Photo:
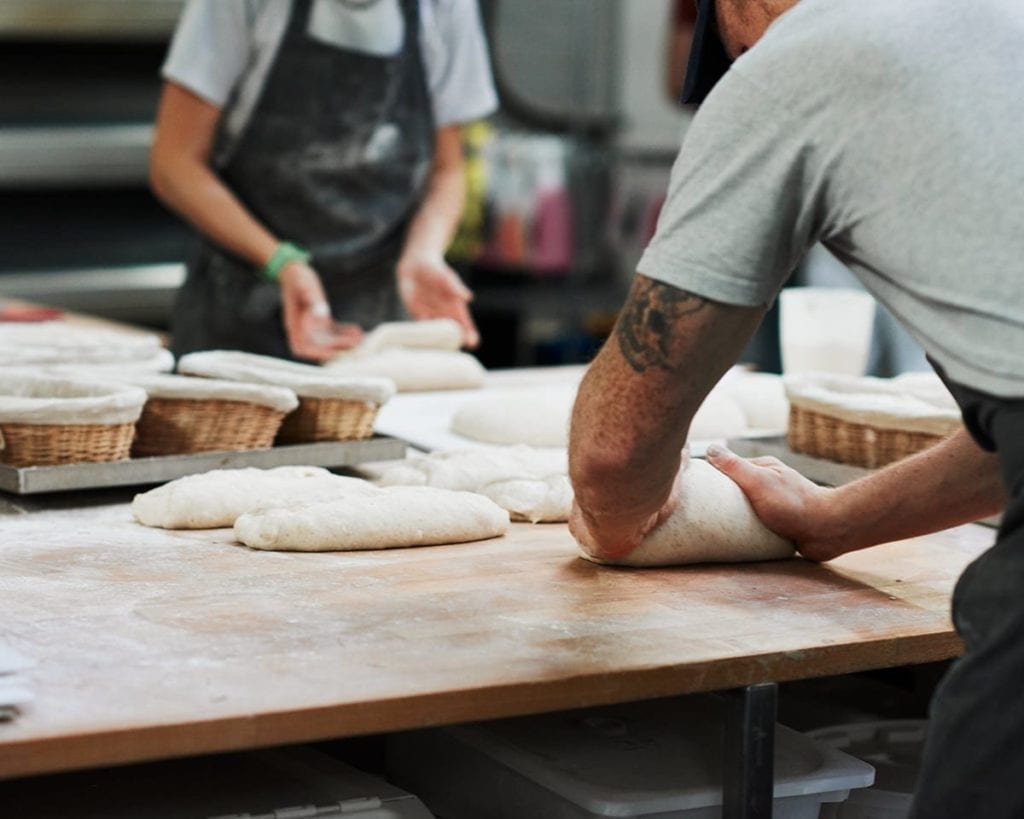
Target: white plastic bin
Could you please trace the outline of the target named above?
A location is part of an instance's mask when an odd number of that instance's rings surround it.
[[[822,809],[821,819],[905,819],[909,814],[919,772],[927,725],[927,720],[893,720],[834,726],[808,732],[808,736],[871,764],[876,770],[876,779],[872,787],[852,792],[848,801],[840,805],[829,805]]]
[[[713,819],[721,816],[722,797],[723,713],[719,700],[703,697],[689,697],[398,734],[388,738],[388,778],[421,798],[429,809],[445,819],[598,819],[602,817],[677,819]],[[871,766],[782,726],[777,726],[775,766],[774,814],[777,819],[817,819],[821,804],[846,800],[850,789],[869,786],[875,777]]]
[[[153,763],[143,765],[0,782],[0,814],[21,819],[207,819],[225,817],[233,819],[272,819],[313,816],[319,819],[434,819],[418,799],[383,781],[310,748],[293,748]]]

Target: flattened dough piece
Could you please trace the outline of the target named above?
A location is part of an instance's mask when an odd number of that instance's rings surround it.
[[[136,520],[147,526],[169,529],[199,529],[231,527],[241,514],[260,508],[329,499],[344,495],[373,493],[379,490],[362,479],[335,475],[322,467],[302,466],[286,466],[267,470],[252,468],[213,471],[183,477],[135,496],[130,507]]]
[[[578,386],[576,383],[498,390],[465,403],[453,415],[450,427],[453,432],[473,440],[502,445],[525,445],[535,447],[566,447],[572,410]],[[716,440],[739,436],[747,431],[747,419],[739,403],[720,388],[716,388],[707,397],[694,416],[689,432],[689,440]]]
[[[258,511],[240,516],[233,527],[238,542],[255,549],[295,551],[347,551],[435,545],[487,539],[505,534],[509,525],[508,513],[487,498],[477,494],[424,487],[390,487],[365,496]]]
[[[578,385],[574,384],[500,390],[466,403],[457,410],[451,420],[451,431],[471,439],[495,444],[512,445],[520,444],[535,447],[566,447],[571,413]]]
[[[369,469],[378,485],[424,485],[453,490],[475,491],[491,483],[516,479],[543,479],[553,475],[568,475],[567,451],[562,448],[533,448],[525,446],[473,447],[436,451],[424,456],[382,463]]]
[[[626,566],[649,567],[701,563],[746,562],[780,559],[793,556],[794,545],[770,531],[757,517],[742,491],[733,481],[703,460],[691,460],[683,472],[680,491],[682,500],[678,509],[665,523],[650,534],[638,548],[624,558],[608,561],[599,560],[581,551],[582,556],[595,562]]]
[[[521,520],[533,523],[568,521],[574,496],[570,481],[567,475],[553,475],[543,479],[515,479],[491,483],[484,486],[480,492],[508,511],[513,520]]]
[[[534,522],[562,522],[568,520],[573,495],[568,476],[567,451],[561,448],[540,449],[523,446],[492,446],[440,451],[400,461],[386,462],[365,469],[379,486],[417,485],[476,492],[489,497],[509,512],[513,519]]]

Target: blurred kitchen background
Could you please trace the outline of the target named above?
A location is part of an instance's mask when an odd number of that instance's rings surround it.
[[[485,338],[478,355],[490,367],[587,361],[612,325],[643,247],[652,232],[688,113],[669,98],[664,77],[672,0],[481,0],[503,110],[497,116],[466,129],[470,205],[450,257],[477,294],[474,310]],[[25,299],[163,329],[192,244],[191,231],[156,201],[147,186],[147,159],[160,83],[159,70],[183,0],[4,0],[0,5],[0,296]],[[767,370],[779,366],[771,338],[750,348],[747,358]]]

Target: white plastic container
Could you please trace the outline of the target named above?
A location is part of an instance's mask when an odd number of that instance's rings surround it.
[[[414,797],[381,780],[310,748],[294,748],[179,760],[5,782],[0,782],[0,803],[3,815],[25,819],[268,819],[312,817],[319,819],[433,819],[432,814]]]
[[[687,697],[392,735],[388,741],[388,778],[421,798],[430,810],[447,819],[597,819],[604,817],[675,819],[718,819],[722,809],[723,718],[720,701],[706,697]],[[774,816],[778,819],[818,819],[821,804],[846,800],[851,788],[868,787],[875,777],[871,766],[781,726],[777,726],[775,765]]]
[[[876,780],[872,787],[852,792],[848,801],[840,805],[826,805],[821,814],[822,819],[905,819],[909,814],[919,773],[927,725],[927,720],[894,720],[827,727],[808,732],[808,736],[869,763],[876,769]]]
[[[783,373],[789,375],[812,372],[821,372],[857,376],[864,375],[868,361],[876,306],[874,298],[868,292],[846,288],[792,287],[783,289],[779,295],[780,321],[780,343]]]

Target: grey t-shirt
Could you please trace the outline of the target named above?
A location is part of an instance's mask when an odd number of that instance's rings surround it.
[[[742,305],[770,304],[806,250],[819,240],[847,264],[875,296],[891,310],[954,381],[1002,397],[1024,397],[1024,4],[1019,0],[802,0],[772,25],[759,43],[736,62],[706,101],[690,126],[673,170],[669,193],[656,233],[637,267],[642,274],[720,302]]]

